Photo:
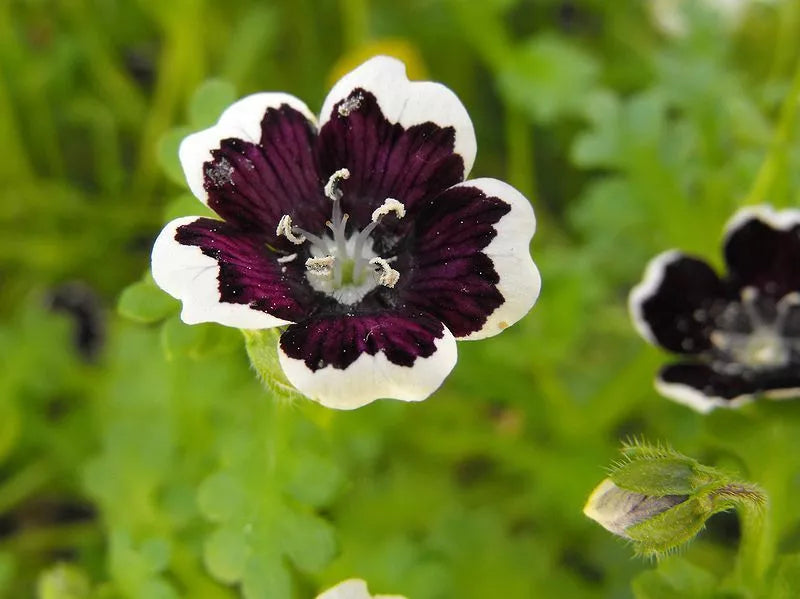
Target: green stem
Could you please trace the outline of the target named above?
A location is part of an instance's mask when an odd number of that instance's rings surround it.
[[[52,470],[48,463],[44,461],[39,461],[29,465],[9,479],[4,482],[0,488],[0,513],[5,513],[21,502],[46,484],[52,477]]]
[[[742,533],[737,560],[736,571],[741,582],[752,589],[756,590],[761,589],[764,577],[772,561],[774,550],[774,546],[770,514],[770,506],[763,507],[746,503],[742,503],[738,509]]]
[[[745,200],[743,205],[753,205],[765,202],[773,188],[779,176],[785,169],[788,148],[791,136],[796,124],[798,107],[800,100],[800,61],[798,61],[793,78],[791,87],[781,107],[779,119],[768,154],[762,164],[753,186]]]
[[[344,43],[346,48],[352,50],[357,48],[363,44],[369,37],[369,19],[368,0],[340,0],[340,8]]]

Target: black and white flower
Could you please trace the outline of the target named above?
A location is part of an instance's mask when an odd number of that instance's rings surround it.
[[[741,209],[727,225],[724,241],[724,256],[729,274],[721,277],[704,260],[676,251],[663,253],[650,262],[642,282],[632,290],[629,303],[632,319],[639,333],[652,343],[683,356],[685,360],[665,366],[657,376],[656,387],[662,394],[705,413],[717,407],[735,407],[758,396],[788,398],[800,395],[800,210],[775,211],[768,206]]]
[[[185,138],[179,154],[190,189],[221,218],[186,217],[170,222],[156,240],[152,255],[152,272],[157,285],[183,302],[182,319],[187,323],[213,322],[249,330],[285,326],[279,342],[279,360],[287,377],[301,392],[329,407],[351,410],[384,396],[413,402],[425,399],[439,386],[457,361],[455,339],[478,339],[495,335],[525,315],[537,299],[541,279],[528,251],[536,223],[530,203],[515,188],[495,179],[464,180],[475,160],[476,140],[468,113],[453,92],[439,83],[408,81],[403,63],[388,57],[374,57],[341,79],[325,99],[319,121],[299,99],[284,93],[260,93],[246,97],[226,109],[215,126]]]

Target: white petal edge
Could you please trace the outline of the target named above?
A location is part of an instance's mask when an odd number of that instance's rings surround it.
[[[329,589],[319,595],[316,599],[404,599],[406,598],[398,595],[377,595],[373,596],[369,593],[367,585],[365,581],[358,579],[348,579]]]
[[[425,400],[440,386],[456,364],[457,352],[455,339],[450,331],[444,326],[442,338],[434,340],[436,350],[427,358],[417,357],[411,367],[393,364],[382,351],[372,355],[363,352],[347,369],[337,369],[330,365],[314,371],[308,368],[302,359],[295,359],[285,354],[278,343],[279,361],[288,380],[306,396],[326,407],[344,410],[356,409],[382,398],[413,402]]]
[[[688,256],[682,252],[674,249],[663,252],[651,260],[646,267],[644,276],[641,282],[634,287],[629,294],[628,303],[629,313],[635,328],[640,335],[650,343],[656,346],[660,346],[648,323],[644,317],[642,308],[644,303],[656,294],[664,279],[665,272],[667,267],[678,260]]]
[[[505,301],[489,315],[481,329],[463,337],[458,340],[477,340],[497,335],[526,315],[537,301],[541,288],[541,276],[530,254],[530,243],[536,229],[536,221],[533,209],[528,199],[512,186],[500,180],[488,178],[482,178],[464,182],[451,188],[465,187],[479,189],[488,197],[494,197],[508,204],[511,209],[494,226],[497,234],[483,251],[492,261],[499,278],[497,289],[503,296]]]
[[[678,403],[689,407],[702,414],[707,414],[717,408],[735,409],[753,401],[754,397],[748,394],[729,399],[717,396],[708,396],[697,389],[688,385],[677,383],[667,383],[657,376],[655,380],[655,388],[662,395]]]
[[[211,127],[187,136],[179,146],[179,158],[189,187],[193,194],[206,205],[208,196],[203,185],[204,181],[203,164],[212,159],[211,150],[219,148],[223,139],[236,138],[255,143],[261,140],[261,123],[268,108],[277,108],[285,104],[300,112],[316,127],[316,118],[303,101],[289,94],[278,92],[263,92],[247,96],[235,102],[224,111],[216,124]]]
[[[786,231],[800,224],[800,210],[796,209],[786,209],[776,211],[771,205],[758,205],[745,207],[737,211],[728,221],[725,226],[724,243],[726,244],[732,235],[748,222],[753,219],[761,221],[774,229]]]
[[[461,156],[464,162],[464,178],[471,172],[477,150],[477,144],[473,126],[466,109],[453,91],[441,83],[424,81],[408,81],[404,62],[387,56],[377,56],[368,60],[346,75],[335,84],[324,101],[320,116],[320,128],[328,121],[335,104],[346,97],[356,88],[361,88],[373,94],[388,122],[399,124],[405,128],[430,121],[442,127],[452,126],[455,130],[454,152]]]
[[[151,268],[154,281],[163,290],[183,303],[181,318],[186,324],[213,322],[232,327],[250,329],[264,329],[288,324],[290,322],[250,308],[244,304],[235,304],[220,301],[219,286],[219,266],[216,260],[204,254],[199,246],[181,245],[175,238],[178,227],[192,223],[202,217],[193,216],[175,219],[166,225],[155,241],[151,257]]]

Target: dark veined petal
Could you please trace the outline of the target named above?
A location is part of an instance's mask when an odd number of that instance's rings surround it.
[[[467,112],[453,92],[441,84],[429,82],[408,82],[402,62],[386,57],[377,57],[368,61],[347,75],[334,86],[324,103],[320,119],[319,162],[323,178],[345,167],[350,173],[350,179],[341,183],[344,207],[361,227],[367,223],[372,212],[388,198],[393,198],[403,203],[409,212],[417,202],[430,197],[463,180],[473,163],[476,150],[474,131]]]
[[[539,294],[541,279],[529,251],[530,241],[535,231],[535,219],[532,207],[526,198],[510,185],[494,179],[477,179],[454,186],[424,204],[417,214],[413,241],[407,251],[408,264],[398,263],[398,269],[407,274],[401,275],[399,293],[403,301],[442,320],[457,338],[478,339],[495,335],[520,319],[532,308]]]
[[[729,372],[721,372],[706,364],[686,362],[669,365],[663,368],[656,380],[656,388],[662,394],[678,402],[689,406],[702,413],[706,413],[718,407],[732,408],[737,407],[759,395],[775,399],[795,398],[800,397],[800,373],[796,365],[770,371],[757,372],[733,365],[729,368]]]
[[[648,264],[644,278],[632,291],[629,298],[629,309],[634,324],[641,335],[651,342],[676,353],[695,354],[708,350],[711,346],[710,335],[713,329],[713,312],[725,301],[726,291],[723,283],[711,267],[705,261],[674,251],[669,251],[659,255]]]
[[[278,256],[268,251],[262,236],[244,233],[224,222],[201,217],[183,217],[168,223],[155,242],[151,259],[153,278],[162,289],[183,302],[182,320],[188,324],[215,322],[228,326],[252,329],[268,328],[287,324],[304,318],[313,299],[313,290],[306,284],[303,266],[277,262]]]
[[[330,214],[330,206],[324,195],[315,160],[316,128],[313,116],[300,100],[284,93],[260,93],[243,98],[228,108],[213,127],[188,136],[181,144],[179,154],[189,186],[195,195],[226,220],[242,229],[273,233],[280,218],[285,214],[291,215],[295,224],[310,229],[321,230]]]
[[[727,226],[724,245],[724,254],[729,270],[729,277],[732,284],[738,287],[752,286],[774,297],[779,298],[792,291],[800,291],[800,210],[783,210],[777,212],[766,206],[744,208],[736,213]]]
[[[289,381],[307,396],[328,407],[340,409],[354,409],[380,398],[392,398],[407,401],[422,401],[437,389],[455,365],[457,355],[454,337],[442,323],[431,316],[423,313],[384,312],[373,314],[334,314],[314,317],[288,327],[281,337],[279,347],[280,362]]]

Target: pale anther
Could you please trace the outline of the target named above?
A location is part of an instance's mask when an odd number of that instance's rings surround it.
[[[403,204],[394,198],[387,198],[382,205],[373,211],[371,219],[375,223],[390,212],[394,212],[398,219],[405,217],[405,208]]]
[[[288,255],[277,258],[277,262],[282,263],[288,263],[292,261],[297,258],[298,253],[294,253],[289,255]]]
[[[326,277],[332,274],[335,261],[334,256],[323,256],[325,257],[308,258],[305,263],[306,268],[310,274],[320,277]]]
[[[302,234],[298,236],[293,233],[292,228],[293,228],[291,218],[288,214],[281,217],[276,229],[276,234],[285,236],[290,242],[296,245],[300,245],[306,241],[306,237]]]
[[[378,284],[391,288],[394,287],[399,279],[400,275],[398,271],[392,268],[387,260],[379,257],[370,259],[369,264],[378,266],[381,270],[378,277]]]
[[[329,178],[324,187],[324,195],[334,202],[341,198],[342,193],[338,188],[341,181],[350,178],[350,171],[345,167],[334,172]]]

